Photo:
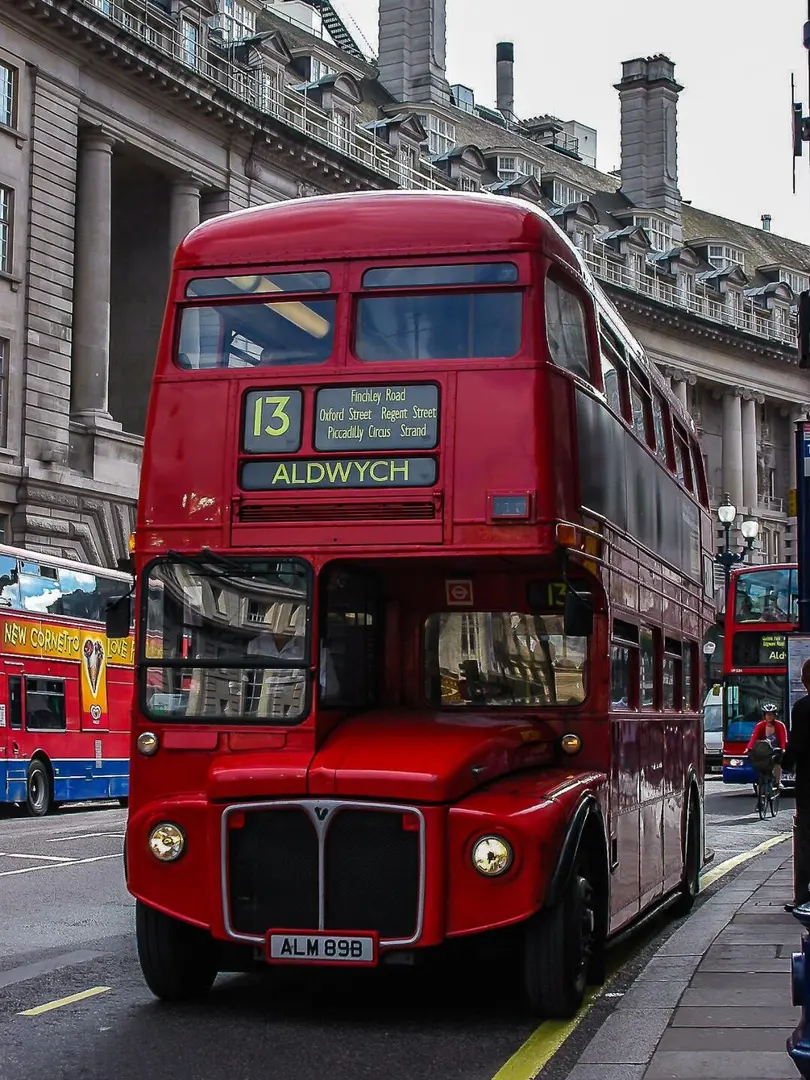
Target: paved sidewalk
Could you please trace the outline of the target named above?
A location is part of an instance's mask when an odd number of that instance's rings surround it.
[[[785,1050],[786,1040],[798,1021],[800,1010],[791,1005],[790,957],[800,946],[802,926],[782,908],[792,893],[792,859],[789,839],[752,861],[747,868],[693,912],[652,959],[584,1051],[568,1080],[797,1080],[799,1074]]]

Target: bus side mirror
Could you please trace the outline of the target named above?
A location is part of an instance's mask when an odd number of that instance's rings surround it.
[[[594,616],[593,607],[590,599],[586,594],[580,593],[569,586],[566,592],[563,620],[565,636],[574,637],[588,637],[593,633]]]
[[[111,639],[129,638],[132,613],[130,595],[125,595],[109,602],[106,609],[106,636]]]

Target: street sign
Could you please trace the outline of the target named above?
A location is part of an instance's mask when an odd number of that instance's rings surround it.
[[[801,427],[802,435],[804,469],[803,474],[805,478],[810,478],[810,423],[802,423]]]

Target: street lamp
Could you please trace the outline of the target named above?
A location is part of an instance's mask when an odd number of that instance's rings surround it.
[[[715,555],[715,561],[724,567],[725,591],[727,600],[730,583],[730,572],[733,565],[743,562],[747,554],[752,550],[758,534],[758,522],[753,519],[747,519],[742,522],[740,528],[741,533],[746,543],[746,548],[741,552],[731,552],[730,547],[730,529],[737,516],[737,508],[731,503],[729,494],[725,492],[723,502],[717,507],[717,517],[724,530],[724,546],[723,551]]]

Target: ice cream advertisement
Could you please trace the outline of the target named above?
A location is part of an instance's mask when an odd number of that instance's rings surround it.
[[[90,726],[107,727],[107,686],[106,673],[108,660],[106,636],[89,631],[81,631],[81,706],[84,723],[89,719]]]

